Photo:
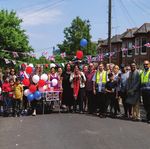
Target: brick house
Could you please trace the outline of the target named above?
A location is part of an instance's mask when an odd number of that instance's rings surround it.
[[[130,29],[127,29],[127,30],[124,34],[121,39],[122,39],[122,48],[125,48],[129,50],[125,52],[121,52],[121,55],[122,59],[121,63],[123,63],[127,65],[129,65],[134,59],[135,61],[134,54],[134,50],[133,46],[135,45],[135,39],[134,34],[137,30],[139,28],[134,28]]]
[[[135,45],[138,46],[140,46],[136,48],[134,54],[134,58],[136,62],[140,65],[142,65],[144,60],[146,60],[144,59],[150,60],[150,48],[143,46],[147,43],[150,43],[150,23],[146,23],[144,24],[138,29],[137,30],[134,34],[135,38]]]
[[[124,63],[126,65],[128,65],[134,60],[139,66],[142,65],[143,61],[147,59],[150,60],[150,48],[148,48],[144,46],[146,43],[150,43],[150,23],[144,23],[140,28],[136,28],[128,29],[124,33],[120,35],[116,35],[112,37],[111,42],[112,52],[116,52],[117,53],[112,57],[112,62],[118,65],[119,65],[122,63]],[[105,40],[99,40],[98,43],[98,49],[97,49],[99,53],[104,53],[109,52],[108,49],[108,43],[107,39]],[[123,52],[121,50],[122,48],[126,48],[129,50],[125,52]],[[104,62],[107,63],[108,63],[108,58],[105,58]],[[121,52],[117,52],[115,51],[119,51]]]

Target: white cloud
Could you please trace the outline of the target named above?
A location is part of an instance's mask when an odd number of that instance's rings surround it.
[[[23,26],[37,26],[43,24],[52,24],[59,21],[62,17],[62,12],[60,10],[56,9],[48,9],[50,10],[39,11],[39,12],[35,10],[33,10],[29,12],[30,11],[26,12],[21,12],[19,13],[19,17],[23,19]]]

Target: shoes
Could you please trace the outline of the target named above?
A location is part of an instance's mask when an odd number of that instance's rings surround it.
[[[80,114],[83,114],[83,111],[80,111]]]
[[[36,116],[36,111],[35,109],[32,115],[32,116]]]
[[[32,116],[36,116],[36,113],[33,113]]]
[[[147,120],[147,123],[150,124],[150,120]]]

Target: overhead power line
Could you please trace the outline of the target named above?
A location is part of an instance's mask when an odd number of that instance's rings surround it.
[[[136,26],[136,24],[129,12],[125,5],[124,4],[122,0],[119,0],[120,4],[120,6],[121,6],[124,13],[128,18],[130,22],[131,22],[133,26]]]
[[[53,3],[51,3],[41,8],[34,10],[36,11],[31,14],[31,12],[30,11],[23,16],[21,17],[31,16],[29,15],[35,16],[47,9],[50,9],[51,7],[51,9],[56,7],[64,1],[65,0],[59,0]]]

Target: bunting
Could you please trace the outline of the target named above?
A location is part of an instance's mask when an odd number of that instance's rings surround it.
[[[88,63],[92,62],[92,57],[93,56],[90,55],[86,56]]]
[[[63,60],[66,56],[66,53],[64,52],[60,54]]]
[[[148,43],[143,46],[145,46],[149,48],[150,48],[150,43]]]

